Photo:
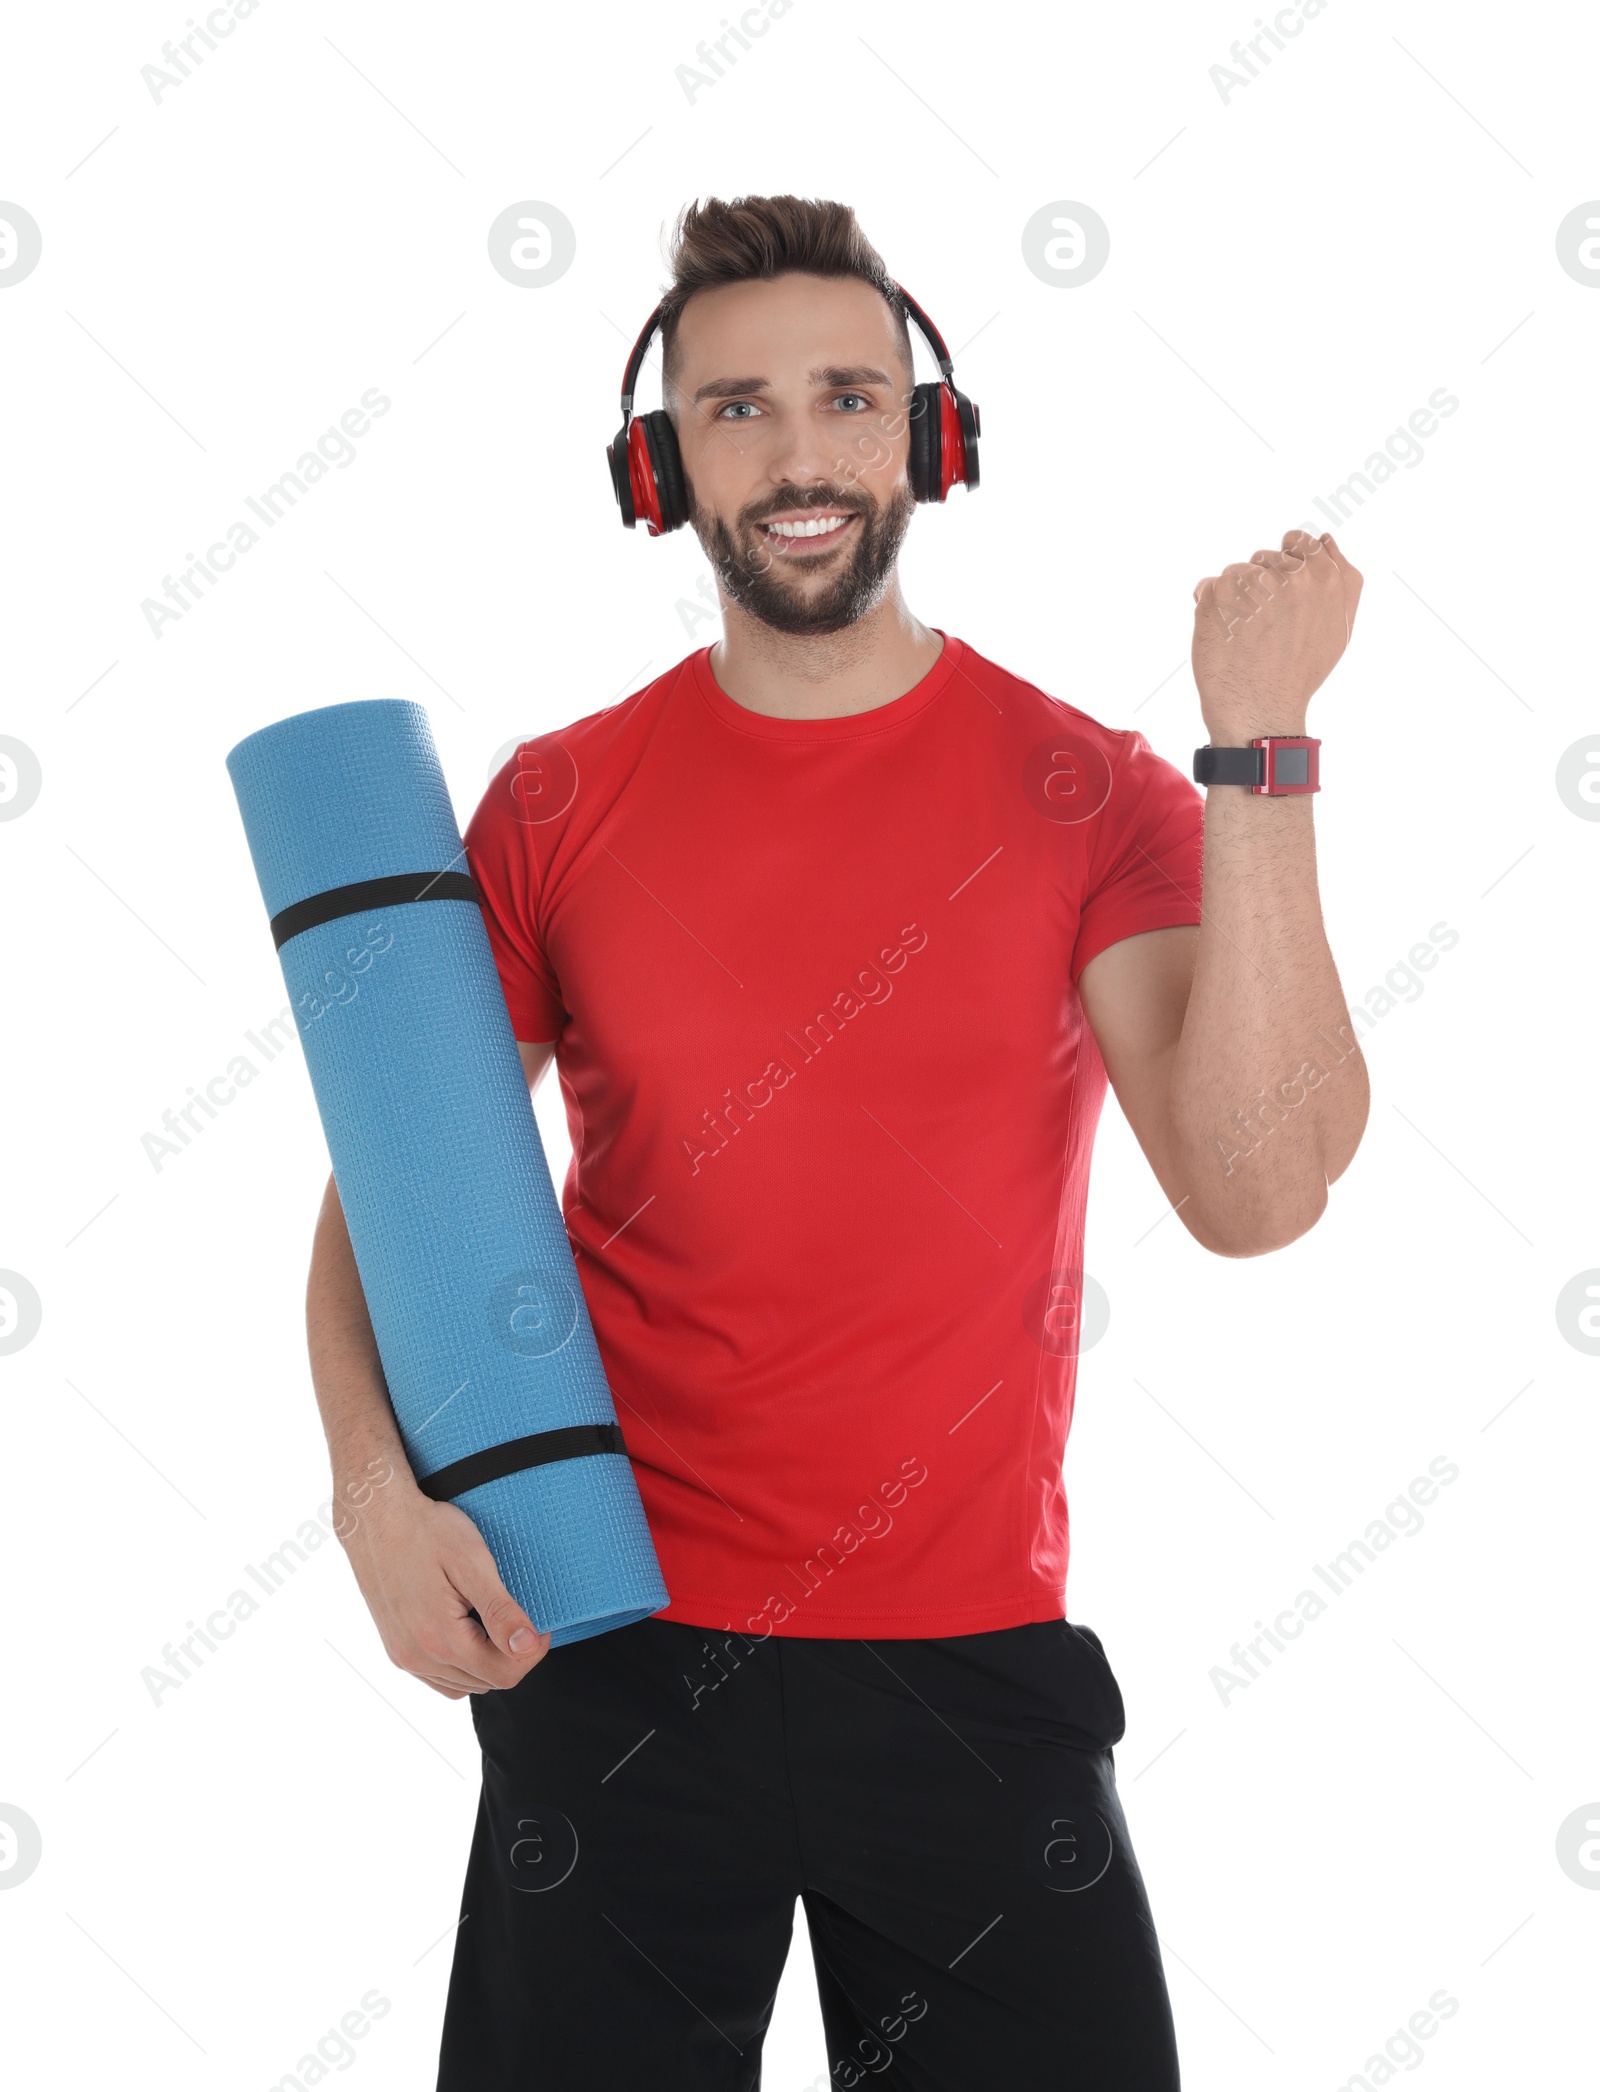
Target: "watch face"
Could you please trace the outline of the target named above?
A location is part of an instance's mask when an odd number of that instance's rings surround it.
[[[1281,785],[1305,785],[1309,780],[1309,749],[1302,747],[1289,747],[1276,750],[1273,768],[1275,781]]]

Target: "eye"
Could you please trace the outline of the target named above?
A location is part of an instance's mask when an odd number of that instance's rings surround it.
[[[720,419],[726,417],[747,418],[746,409],[750,415],[759,411],[755,403],[747,400],[736,400],[725,403],[718,411],[714,418]]]
[[[852,411],[869,411],[871,403],[865,396],[859,393],[847,393],[837,397],[833,403],[837,407],[850,409]]]

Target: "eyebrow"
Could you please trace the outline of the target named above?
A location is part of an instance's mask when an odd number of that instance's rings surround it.
[[[873,366],[827,366],[814,369],[808,373],[808,382],[814,386],[832,387],[876,385],[887,386],[892,382],[885,372]],[[697,405],[708,399],[722,399],[771,391],[770,381],[758,377],[714,379],[696,390],[692,404]]]

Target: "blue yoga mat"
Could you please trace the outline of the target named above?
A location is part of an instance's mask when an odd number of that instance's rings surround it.
[[[483,1533],[507,1588],[555,1647],[645,1618],[669,1603],[555,1195],[475,889],[424,707],[404,700],[368,700],[300,712],[243,739],[226,758],[294,1013],[394,1411],[412,1470],[426,1493],[459,1504]]]

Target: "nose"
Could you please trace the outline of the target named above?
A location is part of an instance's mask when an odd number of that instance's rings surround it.
[[[768,477],[772,484],[807,488],[820,485],[848,486],[857,475],[851,468],[850,451],[844,439],[848,431],[844,423],[836,433],[812,413],[784,417],[767,458]]]

